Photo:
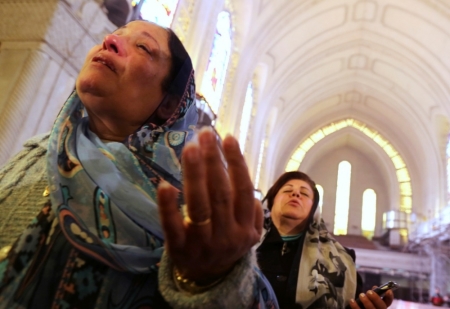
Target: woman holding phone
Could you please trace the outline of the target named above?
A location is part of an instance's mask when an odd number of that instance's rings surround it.
[[[327,230],[323,221],[316,212],[319,201],[319,194],[314,183],[309,176],[301,172],[295,171],[284,173],[269,190],[264,200],[268,209],[265,222],[266,233],[261,244],[257,250],[257,257],[260,268],[271,284],[277,297],[280,308],[344,308],[348,306],[354,309],[361,308],[354,299],[358,298],[365,309],[385,309],[393,302],[393,292],[388,290],[383,299],[371,290],[363,294],[361,277],[357,274],[355,262],[355,254],[353,250],[345,248],[334,239]]]

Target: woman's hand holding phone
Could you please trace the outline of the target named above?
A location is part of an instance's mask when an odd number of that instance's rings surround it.
[[[359,309],[384,309],[390,306],[393,302],[394,296],[392,291],[399,286],[394,282],[391,281],[386,283],[379,287],[374,286],[372,290],[367,291],[367,293],[361,293],[356,300],[351,300],[349,306],[346,308]]]

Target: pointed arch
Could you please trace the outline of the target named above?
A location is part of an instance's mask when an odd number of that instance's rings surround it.
[[[411,213],[412,209],[412,190],[409,171],[402,157],[391,143],[378,132],[360,121],[350,118],[349,118],[336,122],[335,122],[323,127],[312,134],[302,142],[299,145],[292,155],[285,168],[286,171],[297,170],[306,154],[315,144],[325,137],[338,131],[348,127],[351,127],[358,130],[374,141],[387,155],[391,160],[396,170],[397,181],[399,185],[400,199],[400,205],[399,210]]]

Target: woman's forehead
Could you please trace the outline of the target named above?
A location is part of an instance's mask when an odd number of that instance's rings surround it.
[[[153,23],[145,21],[133,21],[121,27],[114,31],[114,33],[119,33],[123,32],[141,35],[148,38],[156,40],[158,44],[165,47],[164,49],[168,49],[168,35],[169,35],[167,30]]]
[[[311,187],[308,182],[304,181],[305,180],[296,179],[292,179],[288,181],[282,186],[284,187],[286,186],[291,187],[295,187],[306,188],[310,190],[311,190]]]

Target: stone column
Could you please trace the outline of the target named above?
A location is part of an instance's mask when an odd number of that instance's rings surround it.
[[[49,131],[56,116],[65,100],[73,89],[77,74],[89,49],[100,42],[105,34],[117,28],[107,18],[105,13],[97,2],[93,0],[0,0],[0,167],[14,154],[20,150],[24,141],[34,135]]]

